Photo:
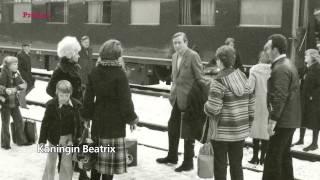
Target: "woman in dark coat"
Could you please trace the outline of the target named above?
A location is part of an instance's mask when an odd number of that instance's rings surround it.
[[[49,82],[46,90],[48,94],[52,97],[56,96],[55,95],[56,85],[58,81],[63,80],[67,80],[72,84],[73,90],[72,97],[80,101],[82,96],[81,89],[80,66],[78,63],[79,56],[78,52],[82,49],[79,43],[75,37],[72,37],[68,36],[64,38],[59,42],[57,52],[60,59],[60,61],[53,73],[53,74]]]
[[[107,40],[101,47],[99,53],[100,56],[96,66],[88,76],[88,82],[84,99],[84,108],[82,113],[83,117],[92,120],[92,124],[91,135],[94,140],[99,146],[110,147],[115,147],[115,152],[111,153],[105,152],[99,152],[97,161],[91,175],[91,180],[99,180],[101,175],[103,180],[112,180],[114,174],[121,174],[127,171],[125,144],[126,128],[126,124],[130,124],[131,130],[135,129],[135,125],[138,121],[137,115],[135,113],[130,91],[128,80],[119,60],[122,54],[122,50],[120,42],[116,40]]]
[[[304,137],[306,128],[313,130],[313,136],[312,143],[307,147],[302,150],[307,151],[314,150],[318,149],[318,138],[320,127],[320,113],[319,109],[320,103],[320,55],[318,51],[314,49],[308,49],[305,54],[305,61],[307,65],[307,69],[306,73],[303,78],[302,89],[302,127],[300,130],[300,139],[295,145],[304,144]]]

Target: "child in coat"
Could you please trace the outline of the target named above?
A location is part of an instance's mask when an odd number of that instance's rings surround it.
[[[4,97],[5,101],[3,102],[1,112],[2,125],[1,134],[1,147],[6,150],[11,149],[10,142],[10,134],[9,130],[10,120],[11,115],[14,123],[14,129],[16,137],[16,143],[19,145],[32,145],[27,140],[26,136],[24,132],[23,122],[21,114],[19,107],[19,102],[17,96],[19,92],[26,89],[26,83],[22,78],[18,70],[18,58],[11,56],[6,56],[3,61],[3,66],[0,77],[0,96]]]
[[[48,140],[50,150],[53,148],[63,147],[65,149],[69,148],[76,144],[81,135],[81,131],[80,114],[81,103],[77,100],[71,97],[72,91],[72,86],[70,82],[66,80],[62,80],[57,83],[56,88],[56,97],[48,101],[47,104],[45,114],[42,123],[40,132],[39,145],[40,149],[47,149],[45,146]],[[62,180],[71,180],[73,172],[72,159],[72,153],[62,152],[60,168],[59,179]],[[56,163],[56,161],[59,153],[50,151],[45,153],[48,153],[45,170],[42,179],[45,180],[54,180]]]

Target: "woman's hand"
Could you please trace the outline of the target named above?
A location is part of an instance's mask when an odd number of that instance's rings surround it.
[[[140,121],[139,120],[138,116],[130,125],[130,129],[132,133],[136,128],[136,124]]]

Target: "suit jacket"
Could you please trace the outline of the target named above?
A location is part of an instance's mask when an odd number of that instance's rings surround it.
[[[277,121],[277,127],[284,128],[299,128],[301,121],[301,115],[300,92],[299,76],[295,66],[289,59],[285,57],[276,61],[272,63],[271,68],[271,75],[268,81],[268,99],[267,99],[269,107],[271,119]]]
[[[92,58],[92,50],[91,48],[85,49],[87,48],[82,47],[81,51],[79,53],[79,57],[80,55],[78,62],[79,63],[81,67],[80,71],[81,83],[85,85],[88,83],[88,76],[91,71],[95,66],[95,62]]]
[[[172,59],[172,78],[173,82],[170,93],[170,102],[173,106],[176,102],[181,111],[185,111],[187,107],[187,101],[189,93],[195,81],[201,81],[203,78],[203,69],[199,55],[194,51],[188,48],[184,54],[183,55],[181,60],[179,70],[177,67],[178,55],[177,53],[173,54]]]

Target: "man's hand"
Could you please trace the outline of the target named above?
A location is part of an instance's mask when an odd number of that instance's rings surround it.
[[[275,134],[274,130],[276,126],[277,122],[273,120],[269,120],[268,127],[268,132],[270,136],[273,136]]]

